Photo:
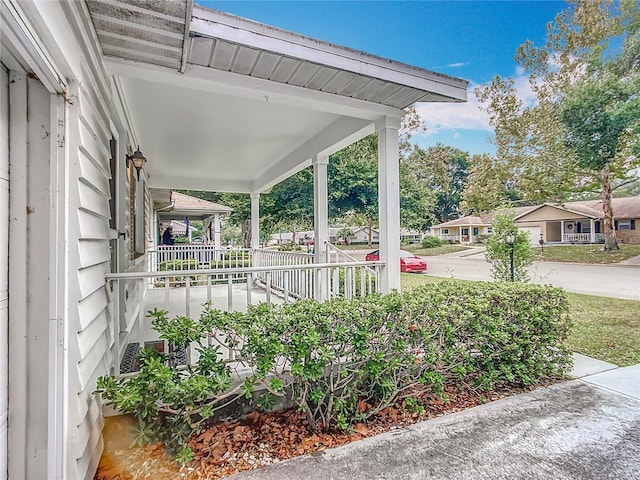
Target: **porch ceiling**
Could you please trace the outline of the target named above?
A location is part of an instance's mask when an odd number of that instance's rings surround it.
[[[150,186],[157,188],[184,188],[217,191],[255,192],[264,191],[296,171],[307,166],[315,154],[329,154],[374,131],[374,122],[385,117],[400,117],[403,108],[417,101],[465,101],[468,82],[312,39],[195,5],[189,0],[131,0],[127,3],[110,0],[87,0],[87,6],[102,47],[108,72],[112,75],[123,118],[127,120],[132,144],[139,145],[149,161],[145,166]]]

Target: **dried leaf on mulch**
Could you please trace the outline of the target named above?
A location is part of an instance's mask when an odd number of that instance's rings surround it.
[[[164,458],[164,464],[158,463],[163,456],[159,446],[144,447],[126,457],[128,463],[134,456],[138,461],[146,455],[153,459],[152,466],[149,462],[141,464],[143,469],[156,468],[156,474],[151,476],[140,476],[118,470],[112,455],[105,451],[96,479],[103,480],[120,480],[144,478],[163,479],[183,478],[191,480],[216,480],[243,471],[259,468],[290,458],[338,446],[386,431],[403,427],[423,420],[473,407],[485,402],[516,394],[530,389],[504,386],[489,393],[483,393],[470,389],[446,388],[442,398],[422,389],[406,393],[424,407],[424,414],[420,415],[405,408],[403,400],[399,400],[370,417],[367,422],[354,425],[351,432],[330,431],[326,432],[313,432],[305,416],[296,409],[265,413],[255,411],[238,421],[217,423],[191,439],[189,445],[194,452],[194,461],[188,468],[180,470]],[[360,414],[373,408],[361,399],[357,407]]]

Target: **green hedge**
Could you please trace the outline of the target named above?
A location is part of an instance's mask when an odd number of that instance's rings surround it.
[[[422,240],[421,244],[422,248],[434,248],[443,245],[444,242],[437,237],[431,236],[427,236]]]
[[[157,354],[145,353],[141,360],[142,370],[138,377],[127,380],[101,377],[97,390],[107,402],[123,412],[137,415],[144,440],[164,440],[181,463],[189,460],[188,436],[215,415],[216,409],[234,397],[257,398],[256,406],[265,409],[273,407],[276,396],[287,396],[305,412],[311,425],[319,429],[347,429],[412,391],[424,389],[443,397],[446,385],[474,385],[488,391],[498,385],[528,386],[551,376],[563,374],[569,368],[571,355],[563,345],[569,327],[567,298],[562,290],[553,287],[522,284],[438,282],[403,293],[350,299],[337,298],[323,303],[309,300],[280,305],[261,304],[249,307],[246,313],[229,313],[206,308],[198,321],[183,317],[170,318],[162,311],[151,312],[154,326],[163,338],[177,346],[195,342],[199,343],[200,363],[192,370],[179,370]],[[231,371],[218,358],[218,346],[207,345],[207,335],[214,332],[226,341],[225,347],[235,349],[255,374],[233,389]],[[260,396],[254,395],[260,385],[266,388]]]

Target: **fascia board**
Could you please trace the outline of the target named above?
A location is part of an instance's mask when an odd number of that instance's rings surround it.
[[[467,100],[468,81],[419,68],[359,51],[317,40],[238,17],[215,11],[195,5],[190,27],[191,34],[212,38],[219,38],[230,42],[295,58],[301,59],[322,65],[364,75],[434,93],[449,98],[453,101],[463,102]]]

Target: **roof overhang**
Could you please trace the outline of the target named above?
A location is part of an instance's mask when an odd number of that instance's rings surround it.
[[[399,121],[403,108],[419,101],[466,101],[466,81],[323,42],[192,4],[188,1],[156,2],[133,0],[127,4],[101,0],[86,0],[105,58],[105,64],[112,79],[118,106],[130,134],[129,144],[141,147],[149,161],[145,166],[149,185],[155,188],[194,189],[237,192],[263,192],[293,173],[309,165],[314,156],[330,154],[373,132],[375,123],[387,117]]]

